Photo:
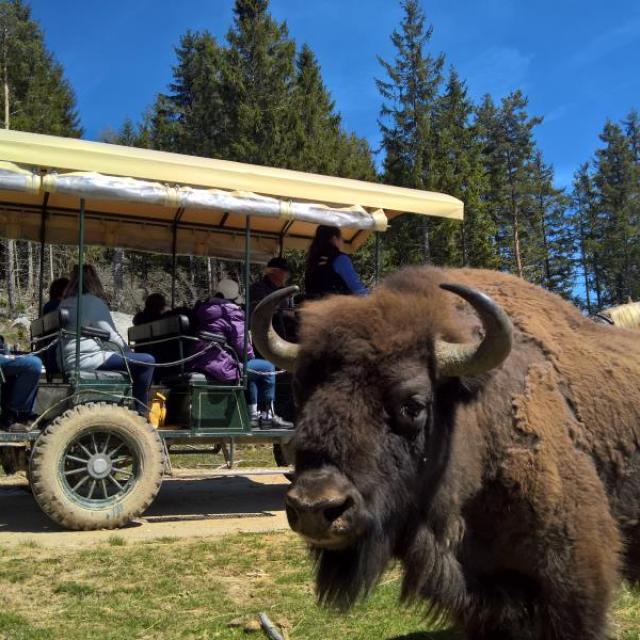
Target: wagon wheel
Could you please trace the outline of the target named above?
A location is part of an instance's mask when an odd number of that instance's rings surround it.
[[[155,429],[136,413],[124,407],[102,403],[92,403],[77,406],[56,419],[41,435],[34,445],[30,465],[32,491],[40,507],[50,518],[63,527],[77,530],[110,529],[121,527],[144,512],[156,497],[162,481],[164,458],[162,443]]]
[[[293,466],[295,462],[294,450],[291,441],[285,442],[284,441],[273,444],[273,453],[276,464],[280,467]],[[285,473],[284,475],[289,481],[293,481],[294,477],[294,473]]]

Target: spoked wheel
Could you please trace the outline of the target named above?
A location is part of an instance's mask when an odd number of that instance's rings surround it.
[[[161,484],[163,469],[163,447],[157,432],[139,415],[123,407],[101,403],[78,406],[62,415],[47,428],[35,443],[31,459],[31,482],[34,495],[43,511],[57,523],[67,528],[84,530],[121,527],[146,510],[156,496]]]
[[[62,475],[65,488],[76,500],[85,501],[94,506],[99,506],[103,503],[113,501],[126,495],[139,479],[141,470],[135,445],[126,438],[97,427],[93,430],[83,433],[71,441],[62,458]]]

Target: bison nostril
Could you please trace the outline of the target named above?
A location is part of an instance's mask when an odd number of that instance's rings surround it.
[[[347,496],[342,503],[334,506],[328,507],[323,510],[323,514],[327,522],[331,523],[336,520],[353,506],[354,502],[353,498],[351,496]]]
[[[288,522],[290,527],[295,531],[299,518],[298,514],[295,508],[288,504],[285,505],[285,510]]]

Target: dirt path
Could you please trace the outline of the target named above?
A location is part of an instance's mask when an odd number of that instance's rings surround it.
[[[114,531],[76,532],[61,529],[46,517],[36,504],[24,479],[16,477],[0,478],[0,545],[34,542],[43,546],[58,547],[91,545],[97,542],[104,542],[115,536],[129,542],[146,541],[162,538],[183,538],[217,536],[235,532],[252,532],[286,530],[287,524],[284,508],[284,495],[290,483],[281,475],[254,475],[247,477],[216,477],[188,470],[180,473],[178,477],[166,479],[155,502],[143,517],[126,528]]]

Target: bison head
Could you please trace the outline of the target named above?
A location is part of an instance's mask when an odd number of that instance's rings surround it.
[[[291,294],[292,288],[273,293],[256,308],[252,322],[254,340],[259,351],[278,365],[294,372],[294,391],[297,409],[295,444],[296,479],[286,497],[286,510],[290,526],[306,540],[317,555],[317,583],[320,599],[346,607],[375,584],[391,557],[401,557],[415,536],[417,524],[425,519],[447,464],[456,408],[465,392],[472,393],[460,378],[478,376],[499,365],[510,352],[512,328],[508,317],[490,298],[468,287],[421,280],[418,271],[391,278],[367,297],[335,297],[303,307],[299,346],[284,341],[272,330],[271,315],[283,297]],[[473,341],[473,324],[453,303],[460,300],[442,290],[453,292],[468,302],[481,319],[483,338]]]

